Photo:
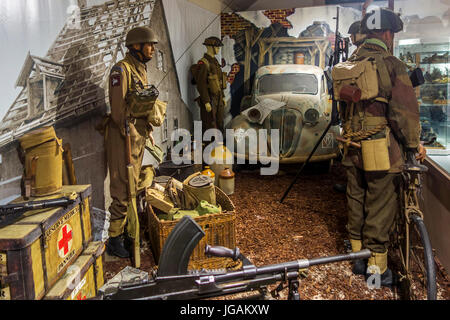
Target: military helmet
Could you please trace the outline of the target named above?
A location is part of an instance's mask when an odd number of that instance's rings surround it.
[[[147,27],[138,27],[131,29],[127,34],[125,44],[127,47],[134,44],[147,43],[158,43],[158,40],[152,29],[151,29]]]
[[[352,23],[348,31],[348,34],[354,35],[360,33],[361,21],[354,21],[356,22]]]
[[[403,30],[403,22],[398,14],[389,9],[385,8],[380,8],[367,13],[361,22],[361,33],[365,34],[369,34],[373,31],[390,30],[395,33],[399,32]]]
[[[222,47],[223,45],[222,41],[217,37],[211,36],[213,37],[209,37],[204,41],[203,45],[207,46]]]

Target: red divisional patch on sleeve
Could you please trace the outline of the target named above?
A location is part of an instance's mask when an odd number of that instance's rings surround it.
[[[119,74],[115,74],[117,75],[111,75],[110,80],[112,88],[113,87],[122,85],[121,84],[121,75]]]

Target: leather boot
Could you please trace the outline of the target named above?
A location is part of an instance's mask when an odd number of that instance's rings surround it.
[[[369,258],[367,267],[366,276],[365,275],[366,281],[372,276],[376,274],[380,274],[380,286],[385,287],[391,288],[394,284],[394,278],[391,270],[387,266],[387,252],[381,253],[372,252],[372,256]]]
[[[109,238],[106,246],[107,252],[109,255],[113,255],[122,258],[127,258],[131,257],[127,249],[125,248],[124,243],[122,236],[118,236],[116,237],[111,237]]]
[[[366,274],[367,264],[367,260],[365,259],[358,259],[353,261],[353,263],[352,272],[356,275],[364,275]],[[352,248],[352,252],[359,252],[362,248],[362,244],[361,240],[350,239],[350,243]]]

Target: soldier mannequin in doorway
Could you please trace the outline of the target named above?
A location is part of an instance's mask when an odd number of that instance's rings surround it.
[[[151,60],[155,49],[155,44],[159,42],[152,30],[146,27],[138,27],[129,31],[126,37],[126,46],[128,50],[125,58],[112,67],[109,77],[109,99],[111,111],[107,125],[105,135],[107,158],[110,175],[110,191],[112,202],[109,208],[111,215],[107,248],[108,254],[124,258],[129,257],[129,253],[124,244],[123,234],[127,216],[128,196],[127,160],[125,155],[126,143],[126,135],[125,124],[127,119],[129,126],[129,131],[131,143],[131,163],[134,169],[135,185],[138,185],[146,141],[148,139],[154,144],[152,133],[152,126],[147,117],[133,117],[132,110],[128,97],[130,90],[141,89],[148,85],[146,63]]]
[[[216,37],[210,37],[205,40],[203,44],[207,47],[207,51],[194,68],[193,76],[200,96],[196,100],[200,108],[203,134],[207,129],[216,128],[222,131],[224,130],[224,111],[225,103],[223,90],[226,88],[226,74],[222,72],[221,66],[215,57],[220,51],[220,49],[223,45],[222,41]]]

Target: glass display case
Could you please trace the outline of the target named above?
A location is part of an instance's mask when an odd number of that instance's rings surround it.
[[[395,54],[398,58],[406,63],[411,70],[417,67],[421,67],[425,79],[425,83],[416,89],[417,96],[420,107],[420,118],[422,127],[421,140],[427,149],[427,154],[448,171],[450,171],[450,89],[450,81],[449,77],[450,61],[448,55],[450,48],[450,42],[440,43],[422,43],[420,39],[412,39],[410,40],[400,40],[396,47]]]

